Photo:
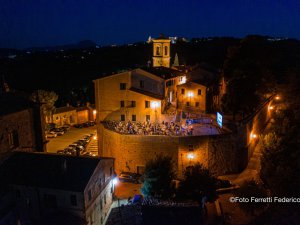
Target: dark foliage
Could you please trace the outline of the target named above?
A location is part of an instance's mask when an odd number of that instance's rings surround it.
[[[144,182],[141,190],[144,195],[150,197],[164,198],[168,198],[172,196],[174,192],[174,189],[172,185],[172,181],[175,177],[174,165],[173,164],[172,158],[168,156],[158,155],[155,159],[148,161],[145,168],[144,177]]]
[[[180,184],[178,191],[178,197],[182,197],[190,199],[201,202],[202,199],[205,195],[207,197],[208,201],[214,201],[216,198],[216,191],[218,183],[218,181],[215,177],[210,174],[209,170],[205,168],[200,164],[195,164],[197,165],[192,166],[187,169],[186,170],[184,174],[184,179]]]
[[[256,183],[253,179],[252,181],[248,181],[242,184],[239,189],[237,189],[234,193],[234,195],[239,197],[242,198],[246,198],[250,200],[249,202],[240,202],[239,205],[240,208],[247,213],[253,215],[257,212],[260,212],[265,209],[268,205],[268,203],[251,201],[251,197],[258,198],[264,198],[268,197],[267,195],[267,191],[261,186],[263,185]]]

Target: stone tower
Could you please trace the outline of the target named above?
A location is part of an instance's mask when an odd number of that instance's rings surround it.
[[[152,39],[153,43],[153,67],[159,67],[161,66],[170,68],[170,42],[169,38],[165,37],[162,35],[159,36],[161,37],[154,39]]]

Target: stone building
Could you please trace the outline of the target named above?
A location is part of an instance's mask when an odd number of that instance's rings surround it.
[[[52,115],[53,119],[52,121],[58,126],[61,126],[67,124],[74,125],[72,124],[77,124],[77,115],[76,108],[72,106],[66,105],[68,106],[57,108],[56,107],[54,114]]]
[[[45,148],[44,121],[40,105],[32,102],[25,96],[18,93],[8,92],[6,93],[1,93],[0,96],[0,160],[8,154],[13,151],[17,150],[33,152],[34,151],[38,151],[43,152]]]
[[[70,125],[78,124],[83,123],[90,121],[95,121],[96,117],[96,113],[95,106],[88,103],[86,104],[88,105],[80,107],[76,107],[70,106],[68,103],[66,106],[62,107],[56,108],[52,116],[52,120],[57,126]]]
[[[53,220],[52,224],[61,224],[66,218],[61,219],[60,214],[70,219],[75,217],[76,223],[72,223],[66,220],[64,224],[97,224],[102,225],[108,214],[113,198],[114,188],[113,184],[114,172],[114,159],[110,158],[86,157],[79,157],[51,154],[15,152],[12,156],[5,161],[0,167],[1,187],[6,190],[5,195],[1,195],[1,204],[5,202],[11,207],[11,211],[15,212],[16,218],[21,224],[25,224],[29,220],[34,222],[34,224],[47,224],[48,220]],[[6,214],[10,211],[6,209]]]
[[[161,66],[169,68],[170,66],[170,43],[172,41],[168,38],[161,35],[160,37],[156,39],[152,39],[153,45],[153,58],[152,56],[153,63],[153,67],[161,67]]]

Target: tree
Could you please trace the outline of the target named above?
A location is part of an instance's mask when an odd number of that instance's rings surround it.
[[[238,202],[240,207],[243,211],[252,215],[255,215],[256,212],[260,212],[266,208],[268,203],[251,201],[251,197],[260,198],[266,198],[267,196],[267,192],[262,186],[262,185],[257,183],[253,180],[245,182],[234,192],[234,195],[238,197],[243,198],[249,199],[249,202]]]
[[[198,163],[186,169],[184,175],[184,180],[181,182],[179,186],[178,195],[182,197],[187,198],[198,201],[201,201],[202,197],[206,196],[208,199],[208,201],[214,201],[217,197],[216,193],[217,185],[217,179],[213,176],[210,173],[208,169],[204,168],[201,164]]]
[[[157,158],[151,160],[147,162],[145,169],[143,186],[141,190],[144,195],[147,196],[163,198],[167,198],[171,196],[172,196],[173,192],[172,181],[175,177],[175,173],[172,158],[168,156],[159,155],[155,157]]]
[[[52,122],[52,116],[54,109],[55,111],[55,107],[54,105],[58,98],[58,95],[54,92],[52,91],[38,90],[33,93],[32,93],[30,98],[31,98],[32,101],[37,102],[42,104],[42,108],[44,115],[51,119],[48,121]]]

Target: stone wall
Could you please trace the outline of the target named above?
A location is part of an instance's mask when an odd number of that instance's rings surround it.
[[[13,150],[31,151],[35,151],[36,144],[35,135],[33,127],[34,127],[33,113],[32,109],[27,109],[22,111],[10,114],[0,117],[0,160],[6,155]],[[19,146],[10,145],[9,140],[10,133],[14,132],[14,131],[18,133],[18,138]]]
[[[148,161],[154,158],[159,154],[171,156],[173,160],[176,171],[179,178],[182,177],[184,170],[189,166],[191,166],[196,163],[200,163],[211,170],[214,174],[219,175],[230,173],[238,172],[241,166],[241,153],[237,152],[233,137],[229,135],[201,136],[188,136],[178,137],[154,135],[150,136],[130,135],[120,134],[110,130],[105,129],[101,124],[99,146],[99,152],[100,156],[113,157],[115,158],[115,169],[118,174],[123,171],[139,172],[140,167],[144,167]],[[243,160],[246,161],[247,157]]]

